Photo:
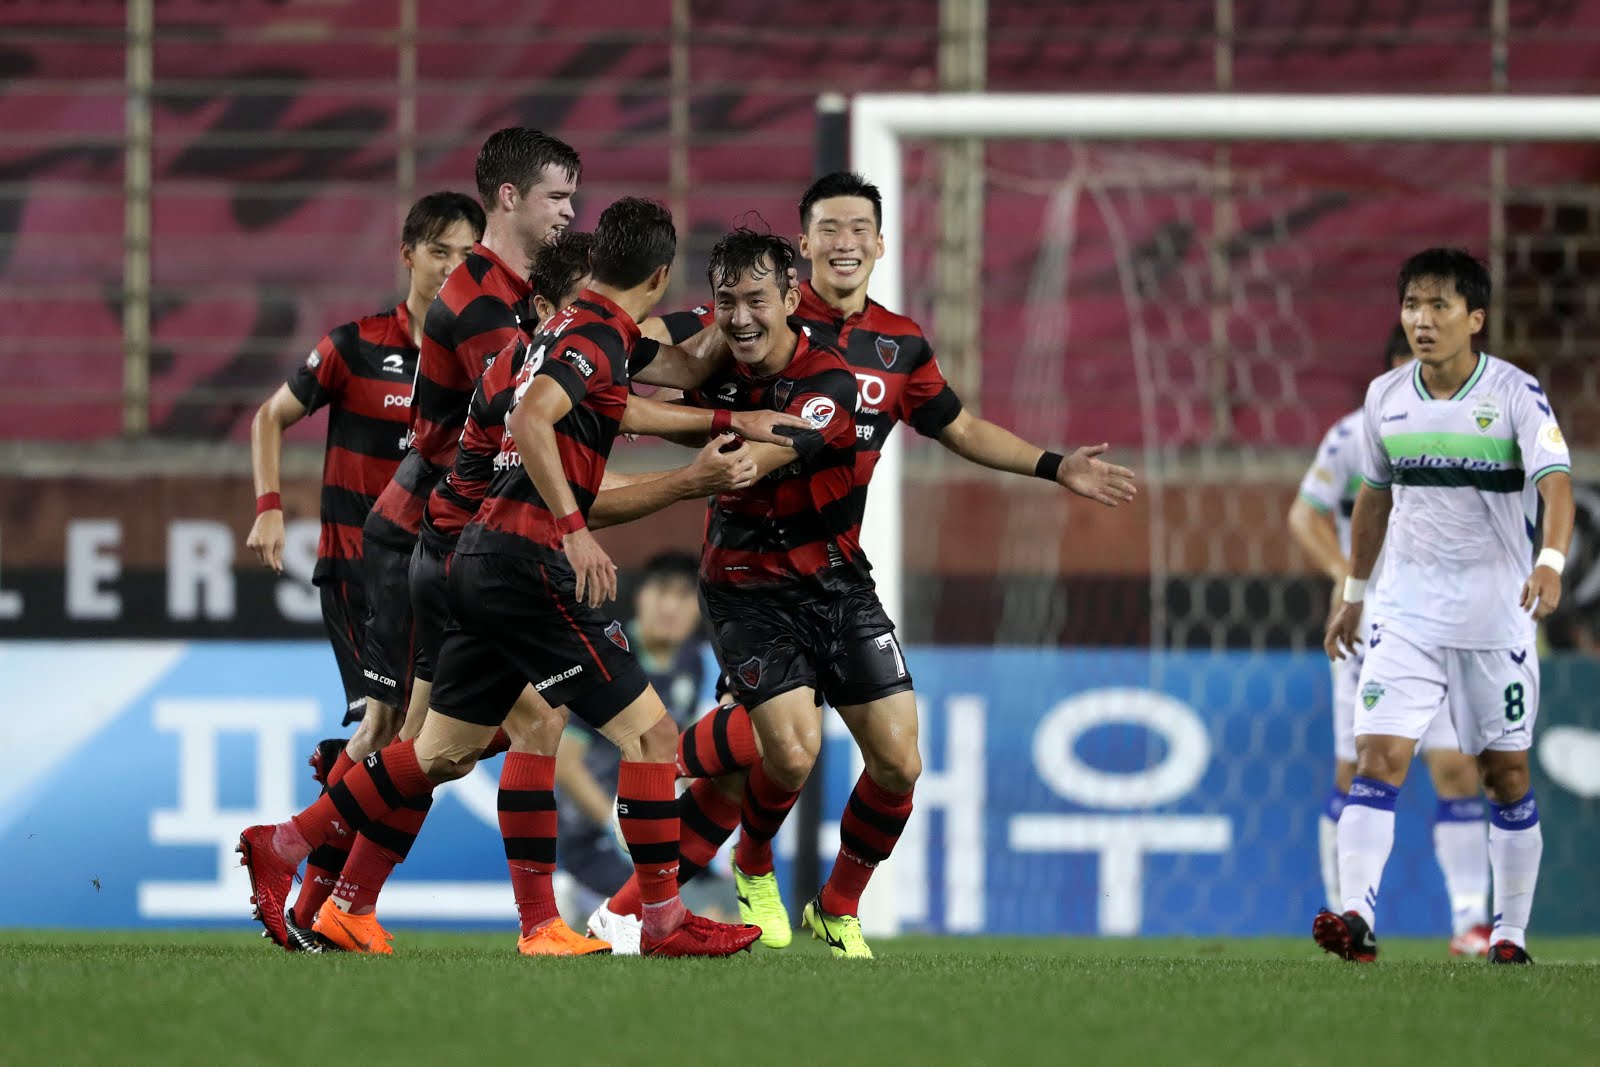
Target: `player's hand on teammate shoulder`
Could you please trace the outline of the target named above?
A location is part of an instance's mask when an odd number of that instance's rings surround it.
[[[1540,565],[1535,567],[1524,585],[1521,596],[1521,607],[1531,613],[1535,621],[1542,621],[1554,612],[1559,605],[1562,591],[1561,575],[1549,566]]]
[[[696,496],[708,496],[746,488],[756,481],[757,471],[756,462],[749,449],[735,434],[725,433],[716,436],[701,449],[689,469],[694,481],[694,491]]]
[[[1362,603],[1346,601],[1340,598],[1334,608],[1325,634],[1324,649],[1331,660],[1342,660],[1348,655],[1354,655],[1356,646],[1361,643],[1358,635],[1362,616]]]
[[[1064,459],[1057,472],[1056,479],[1059,484],[1077,494],[1111,507],[1134,498],[1136,491],[1134,472],[1130,469],[1098,459],[1110,447],[1106,442],[1098,445],[1080,447]]]
[[[792,436],[778,433],[778,427],[786,427],[794,431],[812,429],[812,424],[802,417],[771,410],[739,411],[732,413],[732,429],[747,440],[793,447]]]
[[[577,601],[596,608],[615,598],[617,591],[617,568],[587,528],[581,528],[563,536],[563,548],[576,577],[575,594]]]
[[[246,547],[254,552],[262,564],[281,574],[283,569],[282,562],[286,536],[282,510],[272,509],[258,514],[246,540]]]

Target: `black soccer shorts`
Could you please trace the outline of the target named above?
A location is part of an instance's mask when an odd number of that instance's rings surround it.
[[[789,604],[755,590],[738,592],[702,586],[702,607],[712,627],[716,654],[737,696],[751,709],[800,686],[814,689],[834,707],[860,705],[914,688],[894,628],[871,585],[864,585],[834,596]]]
[[[493,554],[453,556],[448,572],[450,618],[435,667],[430,708],[456,719],[485,726],[500,726],[524,687],[530,683],[551,706],[566,706],[598,730],[647,690],[648,680],[628,646],[621,622],[576,600],[574,574],[563,552],[543,549],[536,559]]]
[[[360,583],[330,578],[318,584],[323,617],[342,683],[346,704],[341,726],[358,722],[364,717],[366,690],[360,660],[366,613],[364,589]]]
[[[450,555],[429,547],[424,538],[419,540],[412,553],[409,574],[409,591],[413,620],[412,676],[417,681],[433,682],[434,669],[450,616],[448,597],[448,575]]]
[[[411,552],[399,552],[376,543],[369,537],[363,537],[363,550],[367,606],[364,640],[361,664],[366,696],[403,711],[410,682],[413,642],[413,623],[409,582]]]

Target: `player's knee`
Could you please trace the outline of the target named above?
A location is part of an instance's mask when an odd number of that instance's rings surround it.
[[[1402,743],[1404,739],[1360,737],[1358,741],[1358,755],[1355,772],[1359,776],[1396,785],[1402,785],[1415,747]]]
[[[910,792],[920,776],[922,765],[920,754],[914,746],[906,751],[891,753],[886,757],[873,760],[868,766],[868,775],[881,787],[891,792],[900,793]]]
[[[1526,764],[1486,763],[1483,767],[1482,777],[1484,790],[1490,800],[1497,804],[1504,805],[1515,803],[1525,797],[1531,787],[1529,770]]]
[[[742,800],[748,778],[748,772],[739,770],[718,777],[713,780],[714,786],[724,797],[736,802]]]
[[[769,745],[763,756],[763,765],[768,777],[781,787],[791,791],[798,791],[803,786],[813,767],[818,753],[818,748],[806,744],[804,738],[791,737]]]
[[[475,755],[458,757],[440,754],[425,755],[419,750],[416,754],[418,765],[430,782],[436,786],[465,777],[476,766],[477,759]]]
[[[675,762],[678,749],[678,731],[675,724],[668,715],[663,715],[639,736],[639,740],[642,758],[646,762]]]

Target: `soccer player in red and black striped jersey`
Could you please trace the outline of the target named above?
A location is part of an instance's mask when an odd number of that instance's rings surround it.
[[[553,705],[567,705],[622,749],[618,812],[644,895],[644,954],[722,956],[749,946],[759,930],[709,922],[684,910],[676,885],[678,827],[674,800],[676,731],[627,646],[620,624],[599,613],[599,605],[615,595],[615,568],[585,525],[628,404],[628,352],[639,337],[638,324],[665,289],[676,244],[670,214],[658,205],[626,198],[606,209],[597,228],[592,289],[537,335],[517,377],[495,477],[477,516],[463,531],[449,575],[452,622],[441,651],[431,708],[416,742],[397,741],[350,772],[318,802],[285,824],[247,828],[239,844],[267,930],[282,945],[277,913],[299,861],[316,845],[372,824],[408,801],[468,772],[517,697],[529,683]],[[549,834],[526,839],[526,861],[540,864],[554,853],[554,826]],[[702,430],[726,429],[729,420],[700,416]],[[544,805],[544,791],[527,791],[529,801]]]
[[[346,723],[360,717],[364,702],[359,660],[364,617],[361,527],[378,494],[391,478],[405,452],[414,375],[425,313],[439,289],[483,233],[484,213],[476,201],[462,193],[438,192],[419,199],[409,210],[401,234],[401,259],[411,277],[406,301],[384,312],[341,325],[322,338],[308,357],[258,410],[252,424],[252,465],[257,494],[257,516],[245,543],[266,566],[281,574],[286,531],[279,491],[283,435],[289,427],[326,405],[329,411],[321,502],[321,529],[313,582],[321,591],[324,617],[347,697]]]
[[[410,208],[401,234],[401,258],[411,276],[407,300],[389,311],[340,326],[324,337],[306,360],[258,411],[252,425],[252,463],[258,496],[257,517],[246,542],[264,564],[281,573],[285,531],[279,491],[279,473],[284,430],[322,406],[330,408],[321,504],[321,532],[313,581],[320,589],[325,622],[343,683],[346,702],[345,723],[362,718],[366,700],[360,661],[367,616],[361,530],[373,503],[393,475],[406,449],[413,382],[424,316],[451,271],[462,262],[484,230],[484,213],[476,200],[462,193],[440,192],[423,197]],[[292,922],[291,941],[299,948],[315,947],[311,918],[333,887],[347,853],[330,845],[311,857],[298,904],[301,916]],[[378,747],[370,733],[382,724],[363,722],[352,742],[361,755]],[[351,765],[343,750],[331,767],[318,768],[322,779]]]
[[[407,576],[427,497],[452,460],[473,387],[488,360],[516,336],[520,324],[530,315],[528,278],[534,254],[573,219],[572,199],[581,175],[581,159],[571,146],[538,130],[515,127],[497,131],[484,142],[476,162],[476,184],[488,216],[484,236],[440,291],[425,320],[411,411],[412,444],[390,484],[382,491],[364,525],[369,620],[363,663],[369,714],[382,717],[380,746],[396,736],[411,672],[412,632]],[[411,694],[419,713],[427,706],[426,686]],[[361,759],[367,752],[351,751],[352,758]]]
[[[939,368],[930,344],[915,321],[889,311],[868,297],[866,283],[883,252],[881,196],[877,188],[858,174],[835,172],[815,181],[800,199],[800,254],[811,262],[811,280],[802,284],[796,316],[816,336],[840,349],[858,384],[855,503],[864,510],[867,485],[893,425],[902,420],[965,459],[991,468],[1049,479],[1077,494],[1111,507],[1133,498],[1134,472],[1098,458],[1108,446],[1080,447],[1069,455],[1045,450],[964,409]],[[775,921],[760,920],[785,913],[776,878],[772,877],[769,840],[744,834],[734,864],[741,896],[755,905],[740,907],[746,918],[764,926],[764,944],[788,943]],[[695,744],[698,769],[719,776],[742,774],[737,764],[753,759],[743,715],[736,707],[732,714],[706,718],[685,736],[685,747]],[[685,823],[704,829],[707,847],[715,849],[733,830],[732,821],[716,790],[691,788],[685,799],[706,798],[699,811],[684,814]],[[630,883],[590,919],[590,930],[609,930],[616,916],[631,913],[633,887]],[[915,719],[900,741],[899,763],[910,764],[917,745]],[[859,852],[842,847],[834,872],[861,861]],[[848,905],[848,894],[824,894],[823,909]],[[738,748],[735,764],[716,759],[716,753]]]

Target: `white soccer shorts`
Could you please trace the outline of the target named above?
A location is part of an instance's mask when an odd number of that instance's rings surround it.
[[[1475,755],[1485,750],[1519,751],[1529,749],[1538,712],[1540,675],[1536,650],[1531,646],[1519,649],[1473,650],[1424,647],[1376,623],[1371,627],[1354,703],[1354,735],[1387,735],[1421,739],[1441,712],[1452,722],[1462,751]]]
[[[1357,653],[1330,664],[1332,674],[1334,751],[1337,760],[1354,763],[1357,759],[1355,740],[1355,720],[1362,667],[1365,656],[1365,646],[1357,646]],[[1419,752],[1443,751],[1461,752],[1454,723],[1448,711],[1442,706],[1426,727],[1419,744]]]

